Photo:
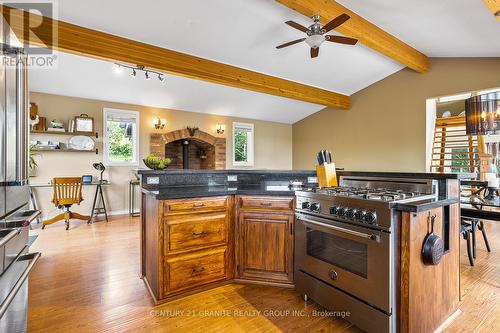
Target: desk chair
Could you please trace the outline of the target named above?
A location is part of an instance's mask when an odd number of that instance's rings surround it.
[[[54,223],[61,220],[65,220],[66,230],[70,229],[69,228],[70,219],[88,220],[91,217],[72,212],[70,209],[73,204],[79,204],[83,200],[82,195],[82,181],[81,177],[61,177],[53,179],[53,199],[52,201],[56,207],[61,208],[65,207],[65,212],[43,222],[42,229],[47,225]]]

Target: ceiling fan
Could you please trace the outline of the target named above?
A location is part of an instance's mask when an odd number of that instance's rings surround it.
[[[353,38],[334,35],[324,35],[328,32],[341,25],[351,17],[346,14],[341,14],[322,27],[320,21],[320,16],[317,15],[312,17],[314,23],[307,28],[293,21],[284,22],[288,25],[307,34],[307,37],[288,42],[275,47],[279,49],[286,47],[305,41],[311,48],[310,54],[312,59],[319,55],[319,48],[322,43],[326,41],[350,45],[355,45],[358,40]]]

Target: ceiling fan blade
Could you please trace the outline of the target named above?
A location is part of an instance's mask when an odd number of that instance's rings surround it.
[[[310,30],[309,29],[293,21],[287,21],[284,23],[296,29],[306,33]]]
[[[319,47],[315,48],[311,48],[310,54],[311,52],[311,58],[314,58],[318,56],[319,54]]]
[[[325,35],[325,40],[331,42],[341,43],[342,44],[355,45],[358,41],[357,39],[341,36],[327,35],[326,37]]]
[[[340,15],[329,22],[321,29],[325,31],[325,33],[328,32],[344,23],[345,22],[349,19],[350,19],[350,16],[346,14],[342,14]]]
[[[300,39],[299,39],[292,41],[276,46],[277,49],[280,49],[285,47],[290,46],[295,44],[306,40],[306,38],[302,38]]]

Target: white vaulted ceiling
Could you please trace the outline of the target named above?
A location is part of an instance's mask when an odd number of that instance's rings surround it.
[[[291,20],[309,26],[310,20],[272,0],[163,0],[120,0],[64,0],[58,2],[57,19],[71,23],[244,68],[350,95],[401,69],[402,65],[362,45],[348,46],[326,42],[321,48],[319,58],[310,59],[308,46],[304,43],[279,50],[275,49],[276,45],[302,37],[302,33],[282,23]],[[222,114],[287,123],[292,123],[322,109],[322,106],[184,78],[168,76],[166,85],[159,85],[157,81],[131,80],[127,77],[117,77],[112,74],[111,63],[64,54],[60,54],[58,69],[33,71],[31,78],[31,90],[36,91],[199,112]],[[490,36],[500,26],[491,16],[481,1],[463,0],[420,1],[382,0],[340,0],[343,4],[419,50],[430,55],[466,56],[469,52],[474,55],[500,55],[499,39],[491,40]],[[480,31],[490,42],[477,41]],[[440,42],[437,36],[452,38]],[[447,4],[450,10],[445,11],[440,4]]]
[[[417,49],[430,57],[500,57],[500,23],[496,20],[482,0],[420,0],[416,1],[406,0],[337,0],[337,1],[371,22]]]

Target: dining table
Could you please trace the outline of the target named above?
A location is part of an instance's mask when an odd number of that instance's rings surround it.
[[[483,220],[496,221],[500,221],[500,196],[498,196],[499,188],[488,188],[488,182],[475,180],[461,180],[461,188],[470,187],[471,191],[470,195],[461,195],[460,201],[461,205],[461,213],[462,217],[474,218]]]

